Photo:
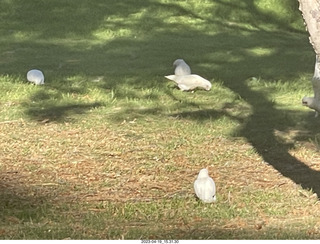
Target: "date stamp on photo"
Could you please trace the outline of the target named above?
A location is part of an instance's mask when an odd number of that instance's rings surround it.
[[[179,240],[141,240],[140,243],[143,244],[179,244]]]

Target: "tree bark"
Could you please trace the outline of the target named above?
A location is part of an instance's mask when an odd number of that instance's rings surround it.
[[[299,6],[300,11],[301,11],[308,31],[310,35],[309,39],[316,53],[316,54],[320,56],[320,0],[299,0],[300,5]]]
[[[298,0],[300,4],[299,8],[302,13],[307,29],[309,33],[309,40],[312,45],[314,50],[316,54],[316,58],[314,74],[312,80],[312,85],[314,92],[314,97],[304,97],[302,100],[302,104],[316,111],[316,118],[320,112],[320,0]]]

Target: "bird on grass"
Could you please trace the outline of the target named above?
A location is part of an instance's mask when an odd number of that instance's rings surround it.
[[[194,189],[196,194],[199,199],[206,203],[211,203],[216,201],[216,188],[214,180],[208,175],[208,171],[205,167],[204,169],[201,169],[194,183]]]
[[[34,83],[36,85],[43,85],[44,83],[44,77],[43,73],[39,70],[35,69],[31,69],[33,70],[28,71],[27,76],[27,80],[30,82]]]
[[[302,103],[303,105],[315,110],[315,117],[318,117],[320,110],[320,58],[317,54],[316,56],[316,60],[315,64],[314,73],[312,80],[311,80],[314,93],[314,97],[309,97],[305,96],[302,100]]]
[[[175,66],[175,75],[189,75],[191,74],[191,70],[188,64],[182,59],[178,59],[174,61],[173,66]]]
[[[176,59],[173,64],[175,67],[175,74],[173,75],[168,75],[164,77],[175,82],[181,91],[191,91],[197,88],[201,88],[206,90],[210,90],[212,86],[211,82],[198,75],[194,74],[191,74],[191,70],[188,64],[182,59]]]
[[[188,91],[193,90],[197,88],[201,88],[206,90],[208,91],[210,90],[212,86],[211,82],[198,75],[194,74],[189,74],[191,75],[168,75],[164,77],[175,82],[181,91]]]

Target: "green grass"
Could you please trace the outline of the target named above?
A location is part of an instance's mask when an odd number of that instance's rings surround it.
[[[252,0],[239,1],[223,0],[215,1],[157,0],[89,1],[35,0],[30,3],[19,0],[6,0],[0,6],[0,144],[0,154],[0,239],[315,239],[319,239],[318,198],[320,192],[318,158],[319,142],[319,120],[314,118],[312,112],[301,105],[302,96],[313,94],[310,80],[313,72],[314,54],[304,27],[297,1]],[[173,73],[172,62],[181,57],[191,66],[192,71],[210,80],[212,84],[212,91],[182,92],[163,76]],[[217,185],[217,204],[203,204],[195,199],[192,184],[199,170],[207,166]],[[41,69],[45,76],[45,86],[33,86],[26,81],[26,72],[33,68]]]

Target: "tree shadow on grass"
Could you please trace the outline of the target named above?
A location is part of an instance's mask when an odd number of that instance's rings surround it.
[[[289,150],[293,148],[294,144],[282,142],[275,134],[275,130],[284,131],[294,129],[305,131],[309,131],[309,138],[320,132],[320,122],[312,117],[309,112],[289,111],[285,109],[277,108],[275,103],[268,98],[268,92],[263,92],[252,89],[245,81],[251,76],[258,76],[270,78],[286,76],[293,67],[297,67],[297,63],[306,58],[298,53],[290,52],[281,54],[280,50],[272,54],[265,57],[255,57],[247,53],[239,51],[236,56],[241,58],[242,62],[225,62],[217,70],[219,78],[223,80],[223,84],[238,95],[252,107],[251,115],[244,119],[233,116],[226,112],[218,113],[214,110],[200,110],[196,112],[178,113],[178,116],[184,117],[195,120],[202,121],[213,117],[226,116],[241,123],[241,126],[233,133],[244,138],[251,144],[267,163],[273,167],[284,176],[289,178],[297,184],[301,185],[305,189],[312,189],[320,198],[320,172],[312,169],[307,165],[290,154]],[[246,66],[252,65],[253,71],[251,74],[244,74],[240,70],[247,70]],[[271,65],[282,61],[281,69]],[[243,46],[238,38],[239,47]],[[263,42],[256,45],[266,46]],[[306,135],[305,137],[299,139],[306,140]],[[232,40],[230,35],[227,39]],[[313,63],[311,67],[310,71],[312,72]],[[310,59],[314,59],[311,55]],[[292,101],[298,103],[300,101]],[[250,37],[247,42],[250,42]],[[291,75],[286,77],[292,77]]]
[[[262,77],[268,79],[279,79],[293,78],[295,74],[300,73],[294,71],[290,74],[291,67],[298,67],[300,62],[307,58],[301,53],[287,50],[285,51],[278,50],[277,45],[268,45],[276,40],[270,40],[269,44],[258,37],[256,39],[254,35],[246,36],[246,41],[241,41],[242,37],[237,37],[227,34],[225,38],[228,42],[237,41],[239,45],[239,50],[233,49],[228,52],[233,52],[233,57],[242,61],[229,62],[225,60],[213,62],[216,66],[215,70],[218,77],[223,81],[223,85],[239,95],[251,108],[251,114],[245,119],[230,115],[227,111],[218,111],[214,109],[201,109],[197,111],[176,113],[173,115],[198,121],[202,121],[214,118],[217,119],[222,116],[226,116],[241,123],[241,126],[232,133],[238,136],[243,137],[254,147],[256,151],[265,161],[279,172],[304,188],[309,190],[312,189],[320,198],[320,172],[312,169],[306,164],[290,154],[289,151],[295,146],[291,143],[287,143],[282,141],[275,135],[275,131],[284,131],[292,129],[304,131],[308,131],[309,138],[320,132],[320,121],[312,117],[309,112],[291,111],[276,107],[276,105],[268,96],[268,92],[259,91],[254,89],[245,82],[251,76]],[[272,47],[271,55],[261,56],[256,56],[244,51],[242,47],[250,48],[255,46],[263,48]],[[302,46],[297,39],[296,41],[289,36],[279,36],[279,42],[285,41],[291,43],[296,42],[297,46]],[[241,70],[248,70],[247,66],[252,67],[252,73],[245,73]],[[228,53],[223,46],[220,50],[217,46],[217,51]],[[310,60],[314,59],[312,51],[307,51],[310,55]],[[306,140],[306,134],[302,137],[294,139],[298,140]],[[314,64],[310,61],[310,74]],[[299,103],[301,97],[298,100],[293,103]],[[262,41],[253,43],[259,39]],[[212,72],[208,68],[207,72]],[[307,82],[306,86],[311,86]],[[268,34],[261,32],[262,35]]]
[[[33,106],[29,108],[28,107],[27,114],[30,118],[34,120],[50,122],[53,121],[63,122],[64,121],[69,120],[74,117],[73,115],[82,115],[88,112],[89,110],[94,109],[98,107],[103,106],[103,104],[96,102],[95,103],[91,103],[81,104],[78,103],[74,104],[63,104],[61,105],[57,104],[57,105],[50,103],[43,106]]]
[[[24,228],[37,229],[35,232],[42,233],[43,238],[49,227],[45,226],[50,218],[48,213],[52,210],[52,203],[50,203],[54,190],[51,189],[47,193],[41,194],[35,189],[36,187],[25,186],[20,180],[19,172],[2,172],[0,176],[0,239],[35,239],[40,237],[31,231],[27,233],[24,232]]]
[[[152,74],[165,75],[174,59],[182,56],[187,59],[197,72],[206,77],[214,77],[220,79],[224,85],[245,100],[252,107],[252,114],[245,119],[231,116],[226,112],[208,108],[194,112],[178,112],[173,115],[200,121],[221,116],[227,116],[242,123],[236,134],[246,138],[266,161],[281,173],[306,189],[312,189],[320,196],[319,172],[311,169],[288,152],[293,145],[280,142],[273,132],[277,130],[285,130],[291,127],[297,127],[299,121],[306,120],[302,127],[310,131],[310,135],[319,133],[319,122],[305,117],[299,119],[295,116],[291,116],[287,110],[277,108],[263,92],[256,91],[246,84],[245,80],[252,76],[261,76],[266,79],[278,80],[296,77],[301,73],[308,72],[314,59],[312,50],[307,41],[307,34],[295,31],[285,19],[277,19],[277,15],[261,12],[251,0],[238,2],[224,1],[215,1],[221,6],[212,5],[212,18],[206,19],[176,4],[165,4],[147,0],[134,3],[130,1],[113,3],[119,7],[109,10],[107,1],[98,1],[83,4],[77,9],[78,3],[74,1],[65,7],[61,1],[51,2],[54,14],[45,20],[45,25],[39,22],[37,16],[28,19],[29,13],[23,11],[24,1],[9,1],[12,13],[3,10],[3,18],[8,18],[9,25],[3,37],[3,44],[13,39],[13,44],[2,55],[7,61],[2,68],[14,72],[18,66],[20,72],[24,72],[35,50],[39,51],[35,64],[44,63],[43,67],[50,67],[51,72],[62,72],[66,75],[73,75],[84,71],[89,75],[105,75],[110,78],[100,87],[107,87],[116,90],[124,81],[126,76],[144,76],[133,86],[153,86],[149,83],[145,85],[145,80]],[[43,119],[62,120],[73,113],[83,113],[88,110],[102,105],[98,103],[80,104],[48,104],[44,107],[40,105],[27,107],[27,114],[34,119]],[[130,30],[131,35],[115,37],[107,42],[96,45],[87,45],[79,41],[83,37],[96,41],[93,34],[100,27],[111,31],[119,29]],[[186,15],[194,19],[209,22],[214,28],[199,31],[187,25],[166,22],[162,19],[168,17],[173,16]],[[160,107],[131,111],[140,114],[156,113],[165,114],[166,109]],[[17,34],[9,29],[31,32],[27,39],[18,40]],[[127,15],[140,12],[141,16],[137,21],[127,22]],[[77,44],[68,47],[59,37],[70,37]],[[259,28],[261,23],[268,23],[280,32]],[[168,15],[158,18],[154,12],[159,9],[165,10]],[[61,22],[52,21],[54,17],[65,19],[64,28],[59,29]],[[75,20],[88,19],[88,24],[82,27]],[[246,25],[257,23],[252,29],[237,25],[237,21]],[[59,60],[52,61],[46,57],[60,53]],[[49,38],[58,39],[62,44],[55,44],[45,37],[48,32]],[[182,101],[179,108],[188,109],[190,102]],[[117,99],[124,99],[128,94],[118,92]],[[37,7],[48,8],[42,1],[37,1]],[[235,10],[246,13],[234,18]],[[115,116],[120,117],[129,110],[119,111]],[[231,14],[224,16],[218,14],[220,10]],[[209,34],[213,29],[222,31],[217,34]],[[72,21],[66,21],[69,13],[72,13]],[[48,99],[39,93],[37,99]],[[31,27],[36,21],[38,29]],[[173,100],[175,96],[166,91]],[[291,7],[293,2],[286,1]],[[45,39],[40,43],[37,38]],[[213,52],[207,52],[209,46]],[[135,91],[129,95],[135,97]],[[193,107],[197,107],[197,102],[194,102]],[[93,17],[89,22],[88,15]],[[159,99],[156,95],[152,99]],[[23,24],[25,19],[29,22]]]
[[[243,86],[241,90],[234,88],[230,82],[230,88],[232,88],[240,94],[243,95],[252,106],[253,111],[252,115],[248,117],[239,130],[238,128],[237,134],[246,138],[249,142],[263,158],[265,162],[272,166],[280,173],[284,176],[289,178],[297,184],[301,185],[304,189],[313,190],[320,198],[320,184],[319,180],[320,176],[320,172],[312,169],[307,165],[290,154],[289,151],[294,145],[281,141],[275,134],[275,130],[283,131],[288,130],[293,128],[304,131],[308,126],[310,130],[310,135],[320,132],[319,126],[320,122],[315,120],[311,117],[307,117],[301,113],[297,112],[297,115],[291,116],[289,112],[285,110],[276,108],[274,104],[267,99],[264,95],[258,92],[254,92],[248,88]],[[303,126],[299,125],[299,115],[302,116],[302,120],[306,120]],[[261,103],[263,103],[266,109],[261,109]]]

